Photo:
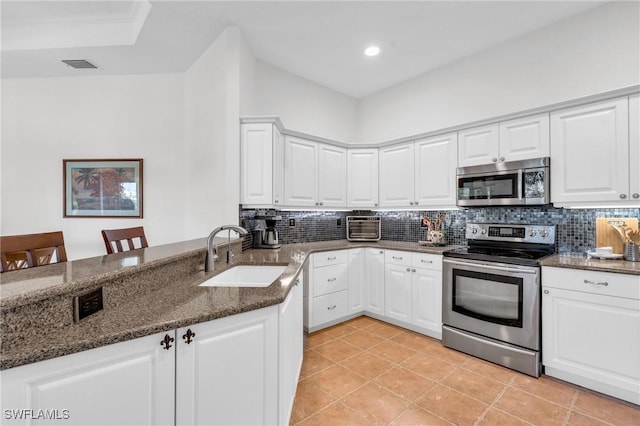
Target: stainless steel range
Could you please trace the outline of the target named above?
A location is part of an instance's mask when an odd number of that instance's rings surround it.
[[[492,224],[467,224],[466,235],[469,246],[444,252],[443,271],[443,341],[444,345],[536,377],[540,375],[541,362],[540,308],[541,292],[539,260],[555,252],[555,226]]]

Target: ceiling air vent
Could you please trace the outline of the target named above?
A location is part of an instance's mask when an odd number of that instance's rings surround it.
[[[84,59],[80,59],[76,60],[63,60],[61,61],[71,67],[78,69],[95,69],[99,68],[95,65]]]

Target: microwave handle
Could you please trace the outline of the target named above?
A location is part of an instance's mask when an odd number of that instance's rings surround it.
[[[518,200],[523,200],[523,184],[524,186],[523,177],[523,169],[519,169],[521,170],[518,170],[518,178],[517,176],[518,182]]]

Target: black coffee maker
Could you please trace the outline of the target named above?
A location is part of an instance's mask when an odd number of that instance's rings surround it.
[[[256,230],[253,233],[254,248],[264,248],[275,249],[280,248],[280,245],[276,228],[276,222],[282,220],[282,216],[276,216],[263,215],[259,216],[255,216],[255,220],[263,220],[266,226],[258,226]]]

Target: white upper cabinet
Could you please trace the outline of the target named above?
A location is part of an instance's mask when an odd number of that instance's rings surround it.
[[[630,200],[637,206],[640,202],[640,95],[637,94],[629,97],[629,162],[630,184],[630,192],[631,196]]]
[[[516,119],[499,123],[499,161],[515,161],[535,158],[546,157],[550,155],[549,113]]]
[[[634,196],[630,193],[629,102],[627,97],[561,110],[551,114],[551,200],[556,206],[607,202],[628,203]]]
[[[318,175],[318,144],[315,142],[291,136],[286,136],[284,146],[284,181],[285,206],[305,206],[314,207],[317,205],[318,193],[317,181]]]
[[[417,206],[440,207],[456,206],[456,173],[457,151],[457,133],[444,134],[415,142],[415,194],[414,201]]]
[[[415,177],[414,172],[414,143],[407,143],[409,144],[396,145],[379,149],[379,205],[382,207],[409,207],[414,205],[414,181]]]
[[[318,144],[318,196],[317,200],[319,206],[326,207],[346,207],[347,203],[347,187],[345,184],[347,180],[347,150],[340,147],[324,144]]]
[[[371,148],[369,149],[347,149],[347,206],[355,208],[369,208],[378,206],[378,148]]]
[[[347,192],[345,183],[347,178],[347,150],[340,147],[316,142],[292,136],[286,136],[284,140],[284,202],[285,206],[306,207],[346,207],[346,200]]]
[[[499,128],[497,124],[491,124],[491,125],[468,129],[458,132],[458,165],[462,167],[485,164],[499,161]]]
[[[501,162],[516,161],[549,156],[549,114],[546,113],[465,130],[459,132],[459,147],[458,166],[463,167]]]
[[[270,123],[246,123],[241,126],[241,193],[240,202],[244,205],[270,205],[274,203],[273,194],[273,147],[274,125]]]

